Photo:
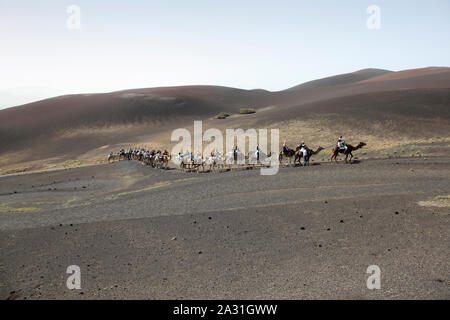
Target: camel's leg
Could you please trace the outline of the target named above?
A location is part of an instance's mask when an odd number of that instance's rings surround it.
[[[332,159],[336,157],[336,155],[337,154],[333,153],[330,159],[330,163],[331,162],[334,160]]]
[[[350,157],[349,161],[352,162],[353,155],[350,151],[349,155],[350,153]]]

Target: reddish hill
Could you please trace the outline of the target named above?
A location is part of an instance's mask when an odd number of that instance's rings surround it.
[[[209,122],[213,125],[229,125],[245,127],[247,119],[267,124],[290,119],[306,119],[312,115],[351,114],[353,120],[375,121],[392,118],[394,128],[398,132],[405,123],[419,117],[433,120],[429,131],[423,122],[417,132],[426,137],[429,133],[447,129],[450,120],[449,109],[450,67],[409,70],[394,72],[378,69],[366,69],[355,72],[312,81],[283,91],[247,90],[215,86],[197,86],[146,88],[99,94],[83,94],[62,96],[0,111],[0,162],[0,166],[10,163],[58,157],[62,160],[72,159],[106,145],[121,145],[141,141],[152,141],[153,137],[170,132],[173,128],[191,126],[193,120],[208,119],[223,111],[236,114],[240,108],[251,106],[257,109],[265,108],[250,117],[234,117],[221,122]]]

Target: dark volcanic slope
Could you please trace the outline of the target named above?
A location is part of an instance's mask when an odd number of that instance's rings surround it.
[[[302,104],[284,107],[282,113],[277,110],[270,110],[260,117],[261,125],[268,124],[275,121],[282,121],[286,119],[299,119],[304,120],[322,118],[335,119],[337,125],[363,131],[368,131],[368,124],[376,124],[382,122],[389,125],[388,132],[372,132],[373,135],[385,136],[387,134],[415,139],[421,139],[429,137],[447,137],[450,130],[450,88],[440,89],[434,88],[432,89],[410,89],[367,93],[344,96]]]
[[[89,94],[71,95],[54,98],[0,111],[0,134],[2,138],[0,145],[1,151],[9,151],[19,147],[34,145],[39,137],[38,142],[43,142],[52,135],[78,128],[98,128],[122,125],[136,125],[148,123],[155,129],[160,128],[166,128],[168,123],[182,123],[196,119],[212,116],[222,111],[236,112],[241,107],[245,107],[249,105],[256,107],[261,106],[261,101],[270,94],[261,90],[250,91],[223,87],[201,86],[192,86],[188,87],[143,89],[132,90],[102,94]]]

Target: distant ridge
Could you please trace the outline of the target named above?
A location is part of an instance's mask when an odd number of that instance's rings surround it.
[[[341,85],[353,83],[365,80],[382,75],[392,73],[392,71],[381,69],[377,69],[370,68],[366,69],[359,70],[355,72],[338,75],[333,76],[311,81],[290,88],[286,91],[294,91],[304,89],[316,89],[324,87],[331,86]]]
[[[450,72],[450,68],[446,67],[429,67],[425,68],[406,70],[381,74],[377,76],[366,79],[366,81],[374,81],[393,80],[409,78],[416,77],[433,75]]]

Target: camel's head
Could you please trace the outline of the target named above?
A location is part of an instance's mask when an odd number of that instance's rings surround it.
[[[319,146],[317,151],[325,150],[324,149],[324,147]]]
[[[359,144],[359,148],[361,148],[367,144],[363,142],[360,142]]]

